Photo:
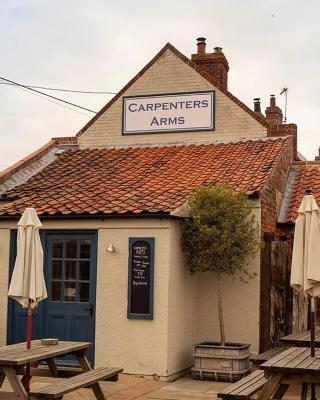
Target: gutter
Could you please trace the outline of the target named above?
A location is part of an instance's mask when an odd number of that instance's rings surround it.
[[[170,219],[179,220],[184,219],[183,217],[167,214],[161,213],[149,214],[145,213],[143,214],[109,214],[111,215],[103,214],[85,214],[51,215],[38,215],[41,220],[103,220],[101,221],[112,219],[138,219],[136,218],[147,219],[155,218],[164,219]],[[17,220],[21,219],[21,215],[17,215],[13,216],[4,215],[0,217],[0,221]]]

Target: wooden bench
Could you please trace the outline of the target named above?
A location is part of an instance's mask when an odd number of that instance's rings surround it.
[[[254,365],[258,366],[263,363],[276,356],[285,350],[287,348],[284,346],[280,346],[268,350],[263,353],[256,355],[252,355],[250,358],[250,359],[254,364]]]
[[[78,389],[87,387],[91,387],[95,395],[98,400],[105,400],[105,398],[98,382],[105,380],[116,379],[119,373],[124,370],[120,368],[113,368],[105,367],[103,368],[99,368],[85,372],[67,379],[62,382],[56,383],[37,390],[38,391],[31,391],[29,395],[31,399],[62,399],[65,394],[72,392]]]
[[[228,386],[223,390],[217,394],[217,398],[218,397],[225,400],[240,400],[249,399],[256,393],[263,388],[267,380],[264,376],[264,371],[260,370],[256,370],[249,375],[243,378],[237,382],[232,384]]]

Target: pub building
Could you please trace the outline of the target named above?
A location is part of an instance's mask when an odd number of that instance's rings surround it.
[[[276,344],[281,335],[305,327],[305,318],[298,318],[304,302],[288,289],[288,262],[290,251],[297,208],[306,187],[312,186],[316,199],[320,202],[320,160],[307,163],[297,151],[297,126],[283,122],[282,112],[272,94],[264,115],[261,111],[260,100],[256,98],[253,111],[228,91],[229,64],[220,46],[208,53],[205,38],[198,38],[196,53],[189,59],[168,42],[139,73],[74,136],[54,138],[37,150],[0,174],[0,307],[2,318],[0,326],[0,346],[25,340],[25,313],[17,303],[7,299],[7,289],[15,258],[17,222],[26,207],[35,207],[42,223],[41,234],[44,252],[44,267],[48,297],[34,313],[34,338],[54,337],[59,339],[89,341],[94,344],[88,358],[96,365],[120,365],[126,373],[153,376],[163,380],[175,379],[192,365],[192,346],[199,342],[219,339],[215,274],[208,273],[188,274],[180,244],[181,220],[187,216],[187,200],[198,185],[226,182],[235,190],[243,190],[254,203],[253,211],[259,222],[264,245],[256,256],[250,260],[250,271],[258,275],[246,285],[227,277],[223,279],[223,295],[227,341],[249,343],[254,354]]]

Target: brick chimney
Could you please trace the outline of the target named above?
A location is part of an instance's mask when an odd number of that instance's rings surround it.
[[[206,53],[206,39],[202,37],[197,39],[197,53],[191,55],[191,60],[196,64],[207,72],[217,83],[222,89],[227,90],[228,82],[228,75],[229,67],[228,62],[223,52],[221,47],[215,47],[213,53]]]
[[[318,150],[318,154],[315,158],[315,161],[320,161],[320,146]]]
[[[266,108],[266,111],[265,111],[267,122],[271,125],[273,125],[282,124],[283,120],[283,116],[282,111],[277,105],[276,107],[276,100],[274,95],[271,95],[270,98],[270,106]]]

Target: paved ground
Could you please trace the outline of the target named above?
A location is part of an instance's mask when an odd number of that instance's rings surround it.
[[[172,383],[162,382],[152,380],[129,375],[121,374],[119,378],[118,382],[100,382],[103,389],[109,400],[132,400],[138,398],[142,400],[215,400],[217,392],[228,385],[227,383],[194,380],[189,377],[182,378]],[[66,395],[63,400],[96,400],[90,389],[81,389],[76,392]],[[52,382],[52,378],[36,377],[32,381],[31,389],[43,387]],[[296,400],[300,398],[299,388],[293,388],[286,394],[285,399]],[[6,381],[2,390],[10,390],[9,385]]]

